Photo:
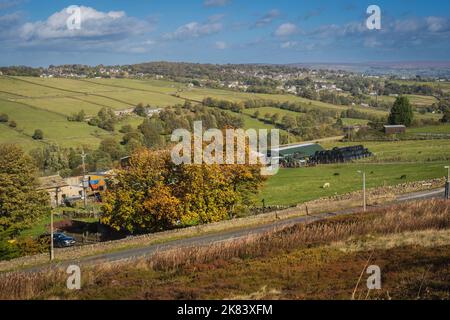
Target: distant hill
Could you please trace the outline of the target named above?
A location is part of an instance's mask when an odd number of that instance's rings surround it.
[[[450,78],[450,61],[399,61],[395,62],[374,62],[352,63],[300,63],[290,64],[290,66],[295,67],[315,69],[326,70],[339,70],[351,72],[363,73],[373,75],[392,75],[409,77],[413,76]]]

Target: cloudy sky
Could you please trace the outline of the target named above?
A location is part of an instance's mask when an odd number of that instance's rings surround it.
[[[64,0],[0,0],[0,65],[17,65],[46,66],[50,64],[76,63],[91,64],[127,64],[157,60],[216,63],[277,63],[322,62],[414,61],[450,61],[450,2],[441,0],[315,0],[263,0],[98,0],[73,2]],[[381,30],[369,30],[366,26],[368,5],[377,4],[381,9]],[[68,8],[75,5],[80,9],[79,29],[75,17]]]

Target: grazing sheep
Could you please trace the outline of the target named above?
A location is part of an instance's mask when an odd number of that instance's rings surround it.
[[[329,188],[331,187],[330,183],[325,183],[322,188],[324,189]]]

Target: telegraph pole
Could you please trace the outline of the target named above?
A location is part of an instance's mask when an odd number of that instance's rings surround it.
[[[449,200],[450,198],[450,166],[445,166],[445,167],[447,170],[448,171],[447,176],[446,184],[445,189],[445,199]]]
[[[363,172],[363,198],[364,196],[363,203],[363,210],[365,213],[367,209],[366,196],[366,174],[367,173]]]
[[[81,156],[82,158],[83,178],[82,185],[83,189],[84,201],[84,208],[87,209],[87,200],[86,183],[86,174],[85,159],[87,155],[87,153],[86,155],[83,148]]]
[[[51,214],[50,229],[50,261],[53,261],[54,259],[54,241],[53,236],[54,238],[53,218],[53,210],[51,210]]]

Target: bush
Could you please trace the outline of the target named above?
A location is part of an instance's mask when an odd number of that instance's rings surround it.
[[[32,137],[35,140],[42,140],[44,138],[44,134],[42,130],[40,129],[36,129]]]
[[[16,128],[17,127],[17,123],[16,122],[12,120],[12,121],[9,122],[9,126],[12,128]]]
[[[9,121],[9,118],[7,114],[2,113],[1,115],[0,113],[0,121],[1,123],[5,123]]]

